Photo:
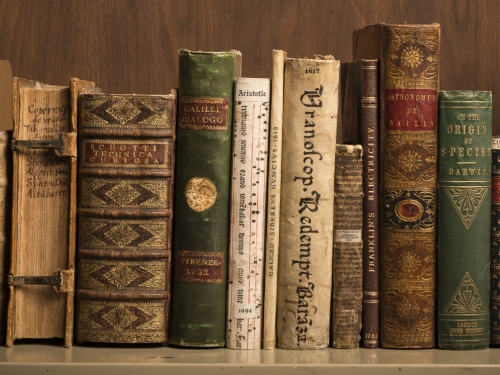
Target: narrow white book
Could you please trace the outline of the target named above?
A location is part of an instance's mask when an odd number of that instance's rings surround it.
[[[260,349],[262,336],[262,319],[264,260],[266,194],[267,180],[270,94],[270,80],[262,78],[236,78],[235,83],[233,133],[232,174],[231,179],[230,237],[228,280],[228,297],[226,346],[230,349]]]

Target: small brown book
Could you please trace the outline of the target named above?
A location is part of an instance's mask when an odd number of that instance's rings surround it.
[[[176,115],[176,92],[169,95],[120,95],[99,93],[92,90],[82,90],[79,96],[79,186],[78,209],[79,219],[76,336],[76,342],[139,343],[168,343],[168,321],[170,302],[170,281],[174,150]]]
[[[363,279],[362,328],[362,344],[364,348],[377,348],[379,344],[379,214],[380,207],[379,186],[379,146],[378,79],[378,60],[371,60],[364,59],[354,62],[341,64],[342,98],[342,140],[344,144],[361,144],[363,148],[363,234]]]
[[[8,307],[6,344],[11,347],[15,339],[28,338],[63,338],[65,347],[72,345],[76,210],[76,124],[72,116],[71,93],[78,87],[92,87],[93,83],[72,78],[71,87],[54,86],[20,78],[13,78],[13,108],[14,128],[11,146],[13,150],[13,195],[11,264],[7,280],[10,294]]]

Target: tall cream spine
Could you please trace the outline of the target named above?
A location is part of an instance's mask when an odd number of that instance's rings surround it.
[[[272,50],[272,57],[273,70],[272,75],[272,82],[271,121],[269,135],[269,156],[266,225],[265,266],[264,307],[263,338],[263,349],[274,349],[276,346],[276,315],[277,277],[279,250],[279,231],[281,188],[281,164],[282,142],[283,98],[283,90],[284,62],[287,56],[287,52],[280,50]]]

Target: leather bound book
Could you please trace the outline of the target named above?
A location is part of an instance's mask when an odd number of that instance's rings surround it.
[[[276,345],[276,313],[279,248],[279,230],[281,187],[281,165],[282,143],[283,109],[283,85],[284,63],[287,53],[281,50],[272,50],[272,83],[271,96],[271,122],[269,136],[269,157],[266,220],[265,268],[264,297],[263,341],[262,345],[263,349],[274,349]]]
[[[379,126],[378,83],[378,60],[362,60],[355,62],[341,64],[342,84],[342,125],[343,143],[353,144],[360,143],[363,148],[363,256],[363,296],[362,319],[362,346],[366,348],[379,348],[379,242],[379,213],[380,209],[379,180]]]
[[[436,289],[435,285],[436,239],[437,147],[437,94],[439,89],[440,29],[439,24],[421,25],[397,25],[375,24],[353,32],[353,59],[380,59],[380,65],[380,169],[379,186],[382,205],[380,228],[380,292],[381,296],[380,307],[380,345],[384,348],[431,348],[435,346],[435,305]]]
[[[228,286],[226,347],[230,349],[260,349],[262,338],[262,318],[265,227],[265,218],[267,183],[269,111],[271,87],[269,78],[236,78],[235,82],[231,187],[230,224],[230,236],[228,260]]]
[[[279,255],[277,310],[277,346],[282,349],[316,349],[325,348],[329,346],[332,290],[332,263],[333,249],[335,152],[338,106],[339,72],[340,63],[331,56],[319,56],[315,59],[285,59],[284,83],[281,206],[280,229],[280,249],[284,249]]]
[[[169,319],[173,181],[176,116],[176,94],[174,90],[171,95],[123,95],[99,93],[94,90],[81,90],[79,97],[79,187],[78,208],[79,220],[76,337],[76,342],[139,343],[168,343],[168,317]]]
[[[500,345],[500,136],[493,136],[492,141],[492,167],[491,176],[492,180],[491,219],[492,226],[491,239],[491,258],[490,262],[491,270],[491,300],[490,315],[491,325],[490,344],[495,345]]]
[[[363,223],[362,216],[363,210],[362,157],[363,151],[361,145],[342,145],[336,144],[335,171],[334,232],[333,265],[332,331],[332,344],[334,348],[354,349],[359,347],[362,318],[362,295],[363,258],[362,227]]]
[[[11,266],[7,280],[10,292],[8,309],[7,346],[11,346],[16,338],[64,338],[64,346],[71,346],[73,331],[73,306],[76,218],[76,123],[71,120],[71,100],[70,87],[54,86],[14,77],[13,90],[13,106],[14,128],[11,146],[13,150],[13,192]],[[92,86],[91,82],[81,81]]]
[[[205,347],[219,347],[225,345],[226,327],[227,257],[229,242],[229,222],[233,89],[233,79],[241,75],[241,55],[238,51],[220,52],[199,52],[179,50],[179,101],[176,164],[174,237],[171,338],[171,344],[182,346]]]
[[[439,348],[444,349],[464,350],[487,349],[490,342],[490,261],[491,219],[492,98],[490,91],[442,91],[439,95],[439,161],[438,242],[438,293],[437,306],[438,310],[437,327]]]
[[[10,149],[10,143],[12,136],[12,131],[0,131],[0,343],[5,342],[5,332],[7,317],[8,287],[6,281],[6,276],[8,273],[8,265],[10,245],[10,228],[11,224],[10,217],[12,210],[11,205],[12,185],[12,152]]]

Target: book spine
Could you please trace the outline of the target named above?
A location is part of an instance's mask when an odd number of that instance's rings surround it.
[[[287,55],[285,51],[277,50],[273,50],[272,54],[273,64],[272,82],[271,119],[269,138],[269,152],[268,183],[266,219],[265,272],[264,295],[263,347],[263,349],[274,349],[276,346],[276,311],[277,283],[278,277],[277,273],[279,254],[279,228],[280,212],[281,190],[281,165],[282,143],[283,105],[283,88],[284,62]]]
[[[69,119],[70,105],[70,92],[68,87],[46,85],[40,82],[14,78],[13,89],[13,111],[14,121],[13,140],[15,147],[13,154],[13,165],[12,232],[10,277],[23,284],[28,276],[51,276],[60,270],[65,271],[70,278],[64,292],[58,293],[53,288],[43,285],[17,285],[11,282],[9,286],[9,298],[6,346],[11,346],[16,338],[63,338],[65,347],[71,345],[72,320],[65,321],[74,308],[65,294],[73,290],[72,269],[66,268],[71,265],[69,236],[70,228],[76,224],[71,221],[71,209],[70,198],[74,192],[75,181],[71,180],[70,169],[71,159],[76,157],[76,146],[71,157],[60,156],[59,151],[69,151],[63,146],[55,151],[44,146],[64,137],[68,139],[76,139],[76,134],[71,128]]]
[[[314,349],[327,347],[329,343],[332,287],[333,214],[333,198],[336,136],[338,105],[339,62],[330,57],[319,59],[285,59],[284,83],[282,171],[280,233],[280,248],[287,250],[280,253],[278,275],[277,320],[277,347],[284,349]]]
[[[487,348],[490,340],[489,320],[490,280],[491,201],[492,113],[491,91],[442,91],[439,95],[439,137],[440,141],[439,168],[438,241],[438,313],[437,326],[439,347],[443,349],[470,350]]]
[[[491,334],[490,345],[500,345],[500,137],[495,135],[492,139],[492,189],[492,193],[491,221],[492,225],[491,240],[491,308],[490,312],[491,322]]]
[[[174,219],[173,292],[171,343],[179,346],[216,347],[225,346],[226,328],[226,269],[229,234],[230,174],[233,95],[233,79],[241,74],[241,54],[236,51],[211,53],[180,50],[179,55],[179,124],[177,136],[176,169],[176,180],[174,202],[177,214]]]
[[[85,341],[115,343],[168,343],[168,321],[170,306],[170,283],[172,215],[176,98],[175,94],[164,96],[138,95],[114,95],[84,92],[80,97],[79,195],[78,202],[79,223],[76,328],[76,340],[81,343]]]
[[[236,78],[235,82],[233,130],[230,231],[228,274],[227,328],[226,347],[230,349],[260,349],[262,336],[262,320],[265,220],[267,180],[268,140],[270,92],[270,80],[261,78]]]
[[[437,152],[437,96],[439,85],[439,48],[440,32],[439,25],[401,26],[383,25],[381,29],[381,81],[380,94],[381,98],[380,143],[382,159],[380,185],[382,200],[382,223],[381,314],[381,346],[385,348],[431,348],[435,346],[435,305],[436,289],[435,284],[436,238]]]
[[[362,157],[363,151],[361,145],[336,145],[335,172],[335,197],[334,202],[335,210],[333,264],[332,335],[333,348],[339,348],[354,349],[359,347],[361,327],[362,302],[363,296],[362,292],[363,258],[362,227],[363,223],[362,216],[363,210]]]
[[[10,240],[10,233],[11,193],[11,185],[12,173],[11,166],[12,160],[10,146],[10,141],[12,137],[12,131],[0,131],[0,343],[5,342],[5,332],[7,317],[8,287],[5,281],[8,270],[8,260]]]
[[[379,192],[379,138],[378,69],[378,60],[361,60],[358,64],[360,88],[358,90],[361,117],[359,125],[363,150],[363,250],[363,273],[362,342],[363,348],[378,348],[379,344],[379,240],[380,233],[379,220],[380,197]]]

